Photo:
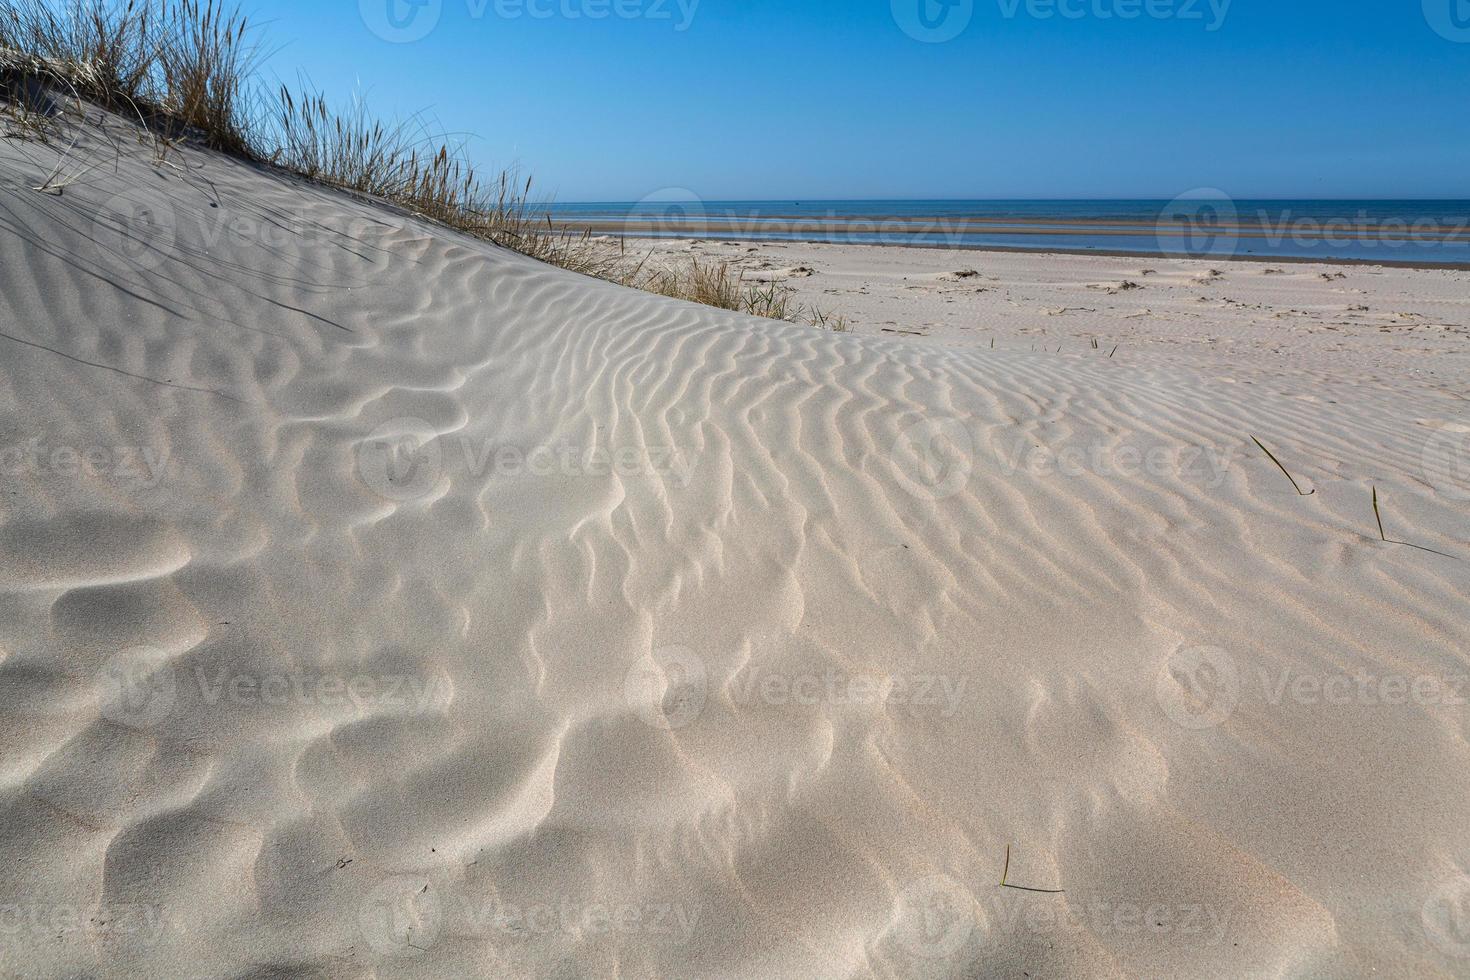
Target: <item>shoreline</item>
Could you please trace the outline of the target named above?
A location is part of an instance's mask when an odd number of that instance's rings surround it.
[[[904,227],[959,226],[1015,228],[1015,233],[1043,233],[1088,228],[1109,230],[1120,234],[1140,230],[1162,232],[1160,219],[1138,220],[1124,218],[1049,216],[1036,217],[943,215],[923,216],[884,215],[806,216],[794,214],[774,213],[763,215],[705,216],[687,220],[680,230],[718,226],[736,226],[745,221],[758,228],[761,223],[780,222],[800,227],[815,227],[834,230],[856,225]],[[553,214],[553,223],[580,228],[611,228],[661,223],[661,216],[594,214],[574,218],[567,216],[558,221]],[[1400,238],[1414,234],[1413,226],[1401,220],[1384,222],[1360,221],[1349,223],[1332,220],[1322,224],[1330,225],[1333,232],[1352,233],[1386,232]],[[1274,233],[1286,237],[1280,228],[1293,222],[1284,218],[1280,224],[1264,221],[1220,220],[1209,224],[1209,229],[1252,233],[1252,237],[1269,237]],[[1446,229],[1446,234],[1431,241],[1470,241],[1470,222],[1461,221]],[[1403,225],[1390,231],[1385,227],[1391,224]]]
[[[1153,259],[1171,261],[1281,263],[1297,265],[1372,266],[1395,269],[1430,271],[1470,271],[1470,262],[1438,262],[1396,261],[1373,258],[1323,258],[1303,256],[1279,256],[1252,254],[1202,255],[1175,254],[1142,250],[1106,249],[1027,248],[1018,246],[927,243],[915,242],[837,242],[820,239],[717,238],[686,235],[665,236],[624,236],[625,241],[658,242],[682,242],[693,241],[740,246],[788,246],[793,245],[895,249],[911,248],[947,252],[971,252],[1037,256],[1067,256]]]

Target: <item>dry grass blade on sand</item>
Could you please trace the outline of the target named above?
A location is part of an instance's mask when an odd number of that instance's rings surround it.
[[[1309,496],[1316,493],[1315,488],[1309,492],[1304,492],[1283,464],[1277,458],[1260,440],[1253,436],[1250,436],[1256,445],[1275,463],[1291,483],[1299,496]]]

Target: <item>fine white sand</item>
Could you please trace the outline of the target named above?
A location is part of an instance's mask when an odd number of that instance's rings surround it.
[[[1303,266],[1157,261],[797,246],[741,254],[818,271],[792,283],[855,320],[848,336],[728,314],[585,279],[257,168],[191,151],[159,169],[136,141],[95,137],[72,152],[98,166],[58,197],[33,192],[65,148],[0,143],[0,975],[26,977],[1244,977],[1463,976],[1470,971],[1470,719],[1466,627],[1470,619],[1470,273]],[[1301,496],[1251,437],[1267,445],[1311,496]]]

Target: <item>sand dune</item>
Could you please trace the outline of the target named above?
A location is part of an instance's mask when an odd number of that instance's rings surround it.
[[[576,276],[269,172],[194,151],[164,170],[132,147],[56,197],[32,192],[56,151],[0,143],[0,456],[1,926],[0,971],[9,976],[386,977],[1457,976],[1470,969],[1466,622],[1470,620],[1470,463],[1463,359],[1432,384],[1375,351],[1394,341],[1367,320],[1341,328],[1360,355],[1345,378],[1235,343],[1228,359],[1151,349],[1133,356],[829,333],[677,303]],[[1149,288],[1108,298],[1083,284],[1138,276],[1078,278],[1077,296],[1154,307]],[[1303,498],[1250,438],[1265,442],[1311,495]],[[1376,486],[1390,538],[1381,543],[1370,499]]]

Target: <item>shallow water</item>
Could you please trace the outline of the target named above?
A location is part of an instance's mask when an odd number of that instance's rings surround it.
[[[1137,252],[1164,255],[1352,259],[1413,264],[1470,263],[1470,201],[1346,201],[1232,200],[1220,194],[1173,200],[897,201],[701,201],[689,195],[635,202],[553,204],[548,209],[554,220],[598,233],[645,237],[820,241],[853,243],[1075,251]]]

